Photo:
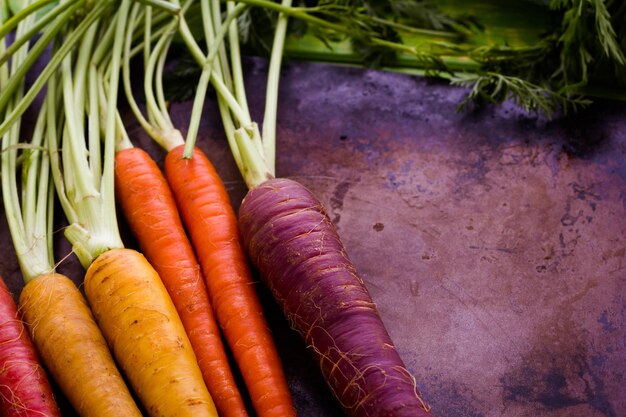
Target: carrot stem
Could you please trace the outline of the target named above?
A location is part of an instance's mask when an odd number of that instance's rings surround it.
[[[11,111],[6,113],[4,120],[0,126],[0,135],[3,135],[10,127],[26,110],[30,106],[46,83],[58,68],[64,58],[74,47],[80,40],[85,31],[93,24],[104,11],[109,3],[103,0],[97,2],[85,17],[64,41],[63,45],[59,48],[39,75],[25,95],[15,106]],[[0,94],[0,111],[3,111],[6,106],[6,102],[15,88],[12,84],[19,82],[18,77],[11,77],[4,89]],[[62,16],[66,18],[72,17],[70,12],[75,10],[71,8]],[[33,55],[32,60],[27,67],[32,66],[37,57]],[[63,25],[64,21],[59,23]]]
[[[275,153],[277,112],[280,71],[288,21],[288,17],[285,13],[280,13],[277,21],[270,60],[267,82],[266,92],[265,111],[263,119],[262,135],[264,148],[265,163],[271,174],[275,176]],[[292,0],[282,0],[281,5],[287,8],[291,7]]]
[[[3,22],[0,28],[0,38],[4,38],[9,33],[23,20],[29,16],[37,12],[37,11],[58,0],[39,0],[29,4],[13,15],[5,22]],[[63,10],[74,2],[77,1],[85,1],[83,0],[69,0],[62,4],[57,5],[54,9],[58,13],[58,9]]]

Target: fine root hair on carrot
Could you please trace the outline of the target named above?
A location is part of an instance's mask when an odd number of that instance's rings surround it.
[[[430,416],[430,409],[418,391],[416,381],[403,363],[361,278],[350,260],[335,228],[318,199],[307,189],[296,181],[277,178],[258,184],[249,191],[240,206],[239,223],[245,245],[262,278],[276,299],[293,328],[300,333],[317,362],[330,388],[348,415],[358,417],[423,417]]]

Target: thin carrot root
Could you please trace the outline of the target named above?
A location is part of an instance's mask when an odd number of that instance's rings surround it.
[[[128,148],[117,153],[115,167],[116,191],[126,219],[144,254],[160,276],[177,309],[195,353],[206,384],[219,412],[221,417],[247,417],[247,411],[235,381],[223,343],[221,334],[212,310],[204,281],[201,275],[200,267],[180,219],[176,204],[166,180],[154,160],[141,148]]]
[[[21,292],[19,303],[24,319],[28,325],[33,341],[50,373],[79,415],[108,417],[113,416],[141,417],[141,414],[116,367],[107,345],[81,293],[70,279],[61,274],[51,274],[41,276],[29,282]]]
[[[114,355],[148,413],[155,417],[217,417],[217,411],[204,383],[194,354],[179,317],[171,300],[157,273],[141,254],[131,249],[112,249],[99,256],[88,269],[85,278],[85,292],[97,321],[112,349]]]

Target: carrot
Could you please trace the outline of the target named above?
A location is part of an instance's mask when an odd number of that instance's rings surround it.
[[[130,42],[127,42],[124,67],[125,91],[130,106],[142,126],[168,153],[165,164],[166,175],[181,216],[188,231],[202,270],[211,305],[247,387],[256,414],[261,417],[288,417],[296,415],[295,409],[278,354],[254,288],[247,260],[239,242],[236,219],[224,186],[206,157],[198,149],[192,158],[181,160],[184,142],[179,132],[173,125],[167,111],[167,105],[162,98],[162,81],[160,77],[171,40],[176,32],[176,25],[168,28],[153,46],[149,41],[150,33],[145,33],[144,48],[146,62],[144,68],[144,88],[148,118],[144,118],[135,101],[130,86],[129,64]],[[200,112],[194,111],[191,116],[187,138],[194,137],[198,129]],[[202,101],[206,90],[200,83],[195,101]],[[183,19],[181,23],[184,31],[186,27]]]
[[[217,416],[212,400],[203,384],[198,384],[202,379],[194,354],[175,309],[157,273],[141,254],[132,249],[110,249],[96,258],[87,271],[85,278],[85,292],[98,323],[111,344],[114,353],[150,415],[155,416]]]
[[[182,158],[183,147],[179,146],[168,153],[165,162],[165,171],[180,212],[200,261],[213,308],[244,379],[258,416],[295,416],[295,410],[278,355],[252,280],[246,256],[240,242],[236,218],[227,193],[220,178],[204,154],[196,148],[191,159]]]
[[[96,417],[115,416],[139,417],[141,414],[116,367],[105,341],[82,295],[71,280],[65,276],[54,274],[55,266],[52,247],[53,191],[50,175],[51,162],[46,148],[57,133],[56,128],[49,129],[48,121],[56,119],[57,98],[52,84],[50,95],[39,112],[29,144],[19,142],[21,121],[19,117],[7,117],[3,123],[8,127],[2,139],[3,149],[1,155],[2,198],[13,243],[25,284],[19,297],[19,307],[42,361],[76,411],[83,416]],[[0,84],[4,84],[9,76],[13,80],[21,76],[20,67],[27,61],[27,46],[12,57],[10,72],[0,66]],[[18,87],[6,110],[11,113],[22,103],[23,88]],[[19,22],[16,37],[34,23],[32,17]],[[49,415],[59,415],[52,409]]]
[[[20,296],[20,308],[31,330],[32,338],[46,364],[48,369],[78,414],[82,416],[128,416],[137,417],[141,415],[124,382],[116,367],[106,342],[91,313],[81,293],[70,279],[64,275],[52,273],[40,276],[28,283],[23,289]]]
[[[232,92],[216,89],[224,128],[233,157],[249,189],[239,209],[239,226],[247,252],[293,328],[299,332],[319,365],[328,385],[348,415],[356,417],[428,417],[430,409],[417,390],[415,380],[402,361],[363,282],[350,261],[335,229],[318,199],[302,185],[294,181],[275,178],[276,113],[278,98],[278,83],[288,17],[281,13],[277,20],[268,73],[263,132],[259,133],[247,110],[235,19],[230,25],[230,61],[232,65]],[[187,36],[185,40],[197,61],[203,65],[204,82],[208,83],[207,64],[203,62],[194,40]],[[180,163],[196,164],[197,155],[189,150],[193,143],[188,141],[184,156],[192,159]],[[211,32],[209,13],[204,12],[205,32]],[[292,0],[281,0],[282,11],[290,7]],[[189,218],[189,222],[204,222],[204,218],[198,215]],[[189,199],[194,190],[188,189],[181,197]],[[230,5],[229,16],[237,11]],[[193,204],[183,202],[182,209]],[[222,72],[227,69],[222,61]]]
[[[125,217],[145,256],[157,271],[173,301],[184,326],[198,361],[205,382],[221,416],[228,417],[247,416],[246,409],[232,374],[219,329],[213,313],[197,259],[181,222],[174,198],[162,173],[153,160],[146,152],[138,148],[127,148],[116,153],[115,175],[117,196]]]
[[[272,179],[251,188],[239,209],[239,224],[248,253],[294,329],[298,331],[315,357],[328,384],[348,414],[352,416],[393,417],[407,417],[430,416],[429,409],[416,388],[415,381],[398,354],[391,339],[363,282],[348,256],[334,227],[318,199],[300,183],[285,179]]]
[[[32,416],[60,416],[60,412],[55,401],[50,383],[45,371],[39,361],[38,354],[19,314],[15,302],[4,281],[0,277],[0,413],[3,417]]]
[[[95,318],[121,369],[148,413],[154,417],[217,417],[216,409],[204,382],[189,341],[177,312],[157,273],[142,255],[133,250],[125,249],[118,229],[115,205],[114,171],[115,143],[118,135],[123,134],[117,107],[122,52],[131,4],[131,0],[121,0],[119,7],[109,9],[99,17],[99,23],[90,29],[73,55],[63,59],[59,77],[52,77],[48,84],[48,103],[52,117],[48,118],[53,175],[58,197],[70,224],[63,233],[71,243],[75,254],[87,272],[84,280],[85,292]],[[152,2],[151,4],[171,6],[169,2]],[[53,106],[61,99],[61,112]],[[62,132],[59,142],[55,132]],[[60,95],[56,95],[60,79]],[[176,5],[174,14],[180,10]]]

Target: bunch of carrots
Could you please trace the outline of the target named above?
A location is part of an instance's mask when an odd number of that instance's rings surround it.
[[[227,358],[231,352],[257,417],[288,417],[297,415],[278,353],[253,284],[249,258],[289,319],[318,361],[329,386],[349,416],[430,416],[429,410],[391,341],[368,293],[320,202],[303,186],[291,180],[275,178],[275,129],[279,73],[288,17],[280,15],[272,48],[263,131],[251,118],[247,105],[239,47],[237,18],[249,5],[215,0],[183,1],[151,0],[33,0],[8,18],[9,10],[0,10],[3,20],[0,29],[0,95],[3,203],[25,283],[17,310],[8,291],[1,285],[0,385],[2,416],[60,416],[47,377],[51,376],[80,416],[245,416],[250,415]],[[233,156],[250,190],[237,216],[210,159],[194,146],[209,84],[216,90],[223,124]],[[184,128],[173,124],[163,90],[164,69],[174,37],[180,36],[202,69],[189,122]],[[63,232],[86,271],[83,281],[85,298],[69,278],[57,274],[52,241],[55,197],[69,225]],[[134,146],[117,107],[122,93],[141,126],[167,153],[163,173],[146,152]],[[117,224],[117,201],[143,253],[124,247]],[[202,16],[205,51],[185,20],[192,12]],[[133,72],[141,66],[145,107],[137,103]],[[48,50],[45,65],[30,86],[23,79]],[[23,126],[22,117],[27,110],[37,114],[35,127]]]

